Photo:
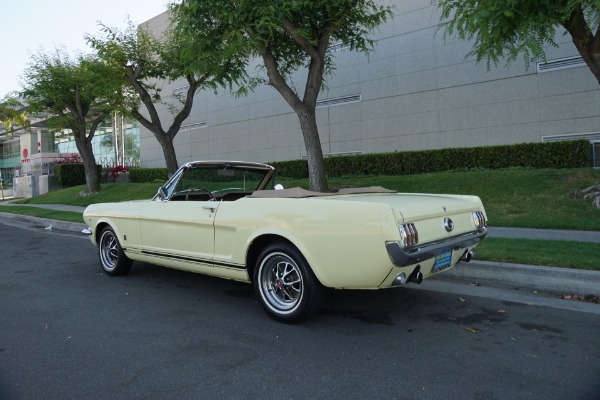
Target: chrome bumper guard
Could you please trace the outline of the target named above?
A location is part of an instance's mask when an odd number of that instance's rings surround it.
[[[402,267],[418,263],[436,257],[441,251],[449,249],[460,250],[474,245],[480,242],[487,234],[487,227],[480,230],[453,237],[449,239],[428,243],[422,245],[409,248],[402,248],[397,241],[386,242],[386,247],[391,259],[396,266]]]
[[[90,228],[86,228],[82,230],[82,233],[89,236],[90,235],[92,234],[92,230]]]

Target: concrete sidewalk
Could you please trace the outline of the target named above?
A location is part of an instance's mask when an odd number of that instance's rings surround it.
[[[515,238],[551,240],[572,241],[583,242],[600,243],[600,232],[596,231],[553,230],[547,229],[514,228],[507,227],[490,227],[489,230],[488,237],[493,238]]]
[[[34,207],[52,210],[66,211],[73,212],[79,212],[83,213],[85,207],[67,205],[59,204],[13,204],[11,200],[0,202],[0,206],[21,206]]]
[[[535,266],[474,260],[469,263],[459,263],[456,267],[437,275],[436,279],[447,281],[455,281],[473,283],[480,285],[508,287],[525,290],[600,296],[600,272],[543,266]],[[521,238],[600,243],[600,232],[592,231],[570,231],[496,227],[490,227],[488,237]],[[83,223],[73,223],[0,212],[0,223],[34,229],[56,230],[72,234],[80,234],[82,229],[88,227]],[[76,212],[83,212],[85,207],[51,204],[23,204],[27,206],[56,210]],[[12,205],[1,201],[0,205]]]

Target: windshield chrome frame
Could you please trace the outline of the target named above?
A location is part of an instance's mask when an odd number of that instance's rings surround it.
[[[184,172],[191,168],[200,168],[204,167],[209,168],[227,167],[235,169],[243,169],[255,171],[262,171],[266,174],[256,187],[255,191],[264,190],[273,177],[275,172],[275,168],[266,164],[252,162],[232,161],[196,161],[183,164],[176,172],[162,187],[167,189],[168,197],[164,199],[157,193],[152,199],[156,201],[170,201],[174,190],[169,190],[166,188],[174,188],[182,176]]]

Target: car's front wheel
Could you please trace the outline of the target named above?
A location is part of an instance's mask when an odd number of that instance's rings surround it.
[[[254,286],[262,306],[269,316],[278,321],[288,323],[295,323],[317,312],[322,304],[324,290],[300,252],[294,247],[286,243],[275,243],[265,248],[259,257],[254,272]]]
[[[111,227],[107,227],[102,230],[99,241],[99,256],[102,269],[109,275],[113,275],[113,276],[126,274],[130,269],[132,265],[132,260],[128,259],[122,249],[122,248],[114,231]]]

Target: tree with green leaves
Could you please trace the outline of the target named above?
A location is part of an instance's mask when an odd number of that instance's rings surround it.
[[[173,175],[179,167],[173,142],[183,122],[190,115],[195,94],[202,89],[214,89],[230,85],[245,74],[243,58],[240,54],[234,54],[224,59],[222,34],[212,34],[190,44],[185,36],[174,37],[169,29],[159,37],[152,35],[146,26],[135,27],[130,21],[125,31],[102,25],[102,35],[97,37],[87,36],[87,41],[98,53],[102,60],[120,70],[120,76],[127,93],[123,104],[124,112],[132,116],[153,133],[162,148],[169,176]],[[182,93],[174,93],[172,99],[162,95],[161,88],[157,83],[165,80],[174,81],[183,78],[188,82]],[[169,110],[173,117],[169,127],[165,129],[157,108],[160,104]],[[140,104],[144,107],[146,112],[140,112]],[[196,68],[187,68],[192,63]]]
[[[71,56],[63,49],[57,49],[53,52],[47,53],[41,52],[32,56],[23,76],[23,96],[27,104],[30,114],[44,116],[50,129],[70,129],[84,166],[87,188],[80,194],[84,195],[98,192],[101,190],[97,166],[93,152],[92,143],[97,127],[105,117],[109,116],[120,101],[119,96],[122,92],[120,80],[114,78],[117,74],[112,68],[93,55],[80,55]]]
[[[14,97],[6,96],[0,101],[0,123],[5,129],[6,133],[14,133],[14,126],[21,126],[27,128],[30,124],[25,112],[23,104]]]
[[[574,45],[600,84],[600,2],[595,0],[437,0],[442,13],[442,25],[446,35],[458,34],[459,39],[473,41],[473,50],[468,54],[476,57],[478,61],[487,60],[489,69],[490,64],[496,64],[501,60],[511,63],[522,54],[527,65],[536,59],[545,60],[544,45],[557,46],[554,39],[558,29],[562,27],[571,35]]]
[[[316,119],[316,102],[326,76],[334,70],[333,54],[327,50],[331,43],[339,43],[353,50],[367,52],[374,46],[374,40],[367,38],[371,31],[385,21],[391,13],[389,7],[377,5],[374,0],[283,0],[275,2],[268,0],[184,0],[170,6],[177,34],[191,38],[196,37],[197,43],[215,31],[222,32],[225,40],[224,51],[225,56],[243,53],[251,57],[261,57],[266,71],[268,84],[275,88],[298,116],[307,154],[309,173],[309,185],[311,190],[326,191],[328,187],[325,172],[322,149]],[[297,89],[291,75],[303,69],[307,72],[303,87]],[[239,89],[242,93],[253,88],[257,81],[249,80]]]

